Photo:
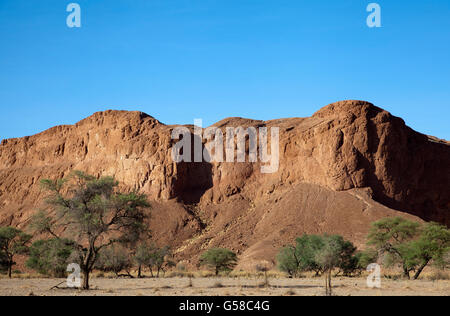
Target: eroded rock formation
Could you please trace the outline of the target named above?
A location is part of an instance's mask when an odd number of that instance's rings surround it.
[[[241,255],[243,268],[259,258],[273,260],[278,247],[289,242],[302,233],[339,233],[362,244],[370,222],[385,216],[399,215],[437,221],[450,226],[450,143],[414,131],[405,125],[404,121],[369,103],[361,101],[343,101],[326,106],[308,118],[279,119],[265,122],[238,118],[229,118],[215,124],[218,128],[235,127],[280,127],[280,166],[277,173],[261,174],[261,163],[173,163],[170,150],[176,141],[171,139],[171,131],[176,127],[165,125],[142,112],[109,111],[97,113],[72,126],[58,126],[33,136],[16,139],[3,140],[0,146],[0,224],[25,226],[29,218],[40,206],[45,195],[38,185],[41,178],[56,178],[66,176],[73,170],[81,170],[94,175],[113,175],[127,188],[139,190],[147,194],[154,204],[151,227],[157,240],[162,243],[171,243],[180,259],[194,260],[201,250],[213,246],[231,247]]]

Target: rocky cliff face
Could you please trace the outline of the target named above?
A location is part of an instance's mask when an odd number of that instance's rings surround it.
[[[412,214],[424,220],[438,221],[450,226],[450,143],[415,132],[405,125],[404,121],[369,103],[360,101],[343,101],[326,106],[311,117],[274,120],[265,122],[238,118],[226,119],[214,125],[222,129],[229,127],[280,127],[280,165],[277,173],[261,174],[261,163],[240,163],[174,163],[170,151],[176,140],[171,140],[171,133],[175,126],[168,126],[141,112],[109,111],[98,113],[72,126],[58,126],[36,135],[24,138],[3,140],[0,146],[0,224],[25,226],[30,216],[40,207],[44,195],[38,184],[40,179],[66,176],[73,170],[82,170],[90,174],[115,176],[126,188],[139,190],[147,194],[154,202],[152,229],[159,242],[172,244],[180,258],[192,259],[203,249],[212,246],[227,246],[239,252],[246,263],[259,258],[272,259],[277,247],[288,242],[303,232],[319,232],[340,233],[358,243],[363,241],[370,222],[384,216]]]

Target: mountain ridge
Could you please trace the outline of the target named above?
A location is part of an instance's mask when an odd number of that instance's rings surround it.
[[[280,168],[275,174],[262,174],[260,170],[261,163],[174,163],[171,158],[171,148],[177,140],[171,139],[171,132],[177,125],[166,125],[149,115],[138,111],[110,111],[97,112],[73,125],[57,126],[32,136],[3,140],[0,146],[0,224],[25,226],[31,216],[41,205],[44,195],[38,185],[40,179],[67,176],[74,168],[97,176],[106,175],[115,176],[124,187],[146,193],[154,206],[151,228],[158,242],[169,244],[175,249],[179,258],[194,262],[201,250],[214,246],[230,247],[243,256],[242,267],[249,267],[254,260],[273,260],[277,248],[303,233],[338,233],[363,246],[370,222],[386,216],[404,216],[417,220],[436,221],[450,226],[450,147],[449,142],[421,134],[406,126],[403,120],[368,102],[349,100],[329,104],[307,118],[292,118],[263,121],[239,118],[227,118],[212,125],[221,128],[243,126],[280,127]]]

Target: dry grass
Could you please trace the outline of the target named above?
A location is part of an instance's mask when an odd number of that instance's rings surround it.
[[[198,272],[180,271],[170,271],[165,274],[165,278],[186,278],[205,277],[200,275],[203,272]]]
[[[187,277],[196,278],[215,278],[216,276],[214,272],[206,270],[201,270],[192,272],[188,271],[180,271],[176,270],[174,271],[170,271],[166,273],[165,278],[189,278]],[[264,278],[264,273],[260,272],[236,271],[229,273],[220,273],[219,275],[220,277],[235,278],[240,279],[238,278],[251,279],[260,278]],[[268,271],[267,274],[268,278],[275,279],[279,279],[286,278],[287,275],[285,273],[277,271]]]
[[[450,275],[448,272],[444,271],[439,271],[439,270],[427,275],[427,279],[432,281],[445,280],[450,280]]]
[[[236,271],[227,276],[223,275],[216,277],[212,271],[172,271],[160,278],[151,278],[146,274],[147,278],[139,279],[116,278],[115,274],[97,272],[93,273],[91,283],[93,291],[63,290],[55,289],[50,289],[65,279],[54,279],[37,274],[29,273],[17,273],[13,275],[13,279],[9,280],[6,275],[0,275],[0,296],[7,295],[16,295],[25,296],[30,294],[35,295],[104,295],[109,296],[130,295],[141,296],[164,295],[176,295],[199,296],[209,295],[250,296],[256,295],[267,296],[275,295],[280,296],[318,296],[323,295],[323,277],[314,277],[314,273],[304,273],[301,278],[288,278],[282,273],[275,271],[268,272],[268,286],[264,282],[264,273]],[[450,279],[449,272],[435,269],[431,267],[425,270],[419,280],[406,280],[401,277],[401,270],[382,270],[382,289],[371,289],[366,286],[367,273],[351,278],[339,276],[333,278],[333,293],[340,296],[429,295],[450,295]]]
[[[234,278],[245,278],[249,279],[256,278],[264,278],[264,272],[258,272],[238,271],[234,271],[229,274],[229,277]],[[267,273],[267,277],[271,279],[279,279],[286,278],[288,274],[278,271],[268,271]]]
[[[37,273],[13,273],[12,275],[12,279],[50,279],[53,277],[44,275]],[[9,279],[8,275],[4,274],[0,274],[0,279]]]
[[[113,279],[117,279],[117,277],[115,273],[109,272],[107,273],[94,271],[91,275],[92,278],[102,278]]]

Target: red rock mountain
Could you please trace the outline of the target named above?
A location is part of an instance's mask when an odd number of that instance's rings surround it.
[[[429,221],[438,221],[450,227],[450,142],[418,133],[406,126],[403,120],[369,103],[361,101],[343,101],[326,106],[308,118],[279,119],[266,122],[239,118],[229,118],[215,124],[218,128],[235,127],[280,127],[280,165],[277,173],[261,174],[261,163],[173,163],[170,149],[176,141],[171,139],[171,131],[176,127],[165,125],[148,115],[140,112],[113,111],[99,112],[71,126],[57,126],[34,136],[3,140],[0,146],[0,224],[26,226],[30,217],[40,206],[45,195],[38,185],[41,178],[56,178],[66,176],[73,170],[81,170],[94,175],[113,175],[126,187],[146,193],[153,203],[151,228],[158,243],[171,245],[180,259],[195,262],[201,252],[210,247],[225,247],[235,250],[240,256],[240,268],[249,269],[257,259],[273,260],[278,248],[304,233],[338,233],[362,246],[371,221],[388,216],[402,216]]]

